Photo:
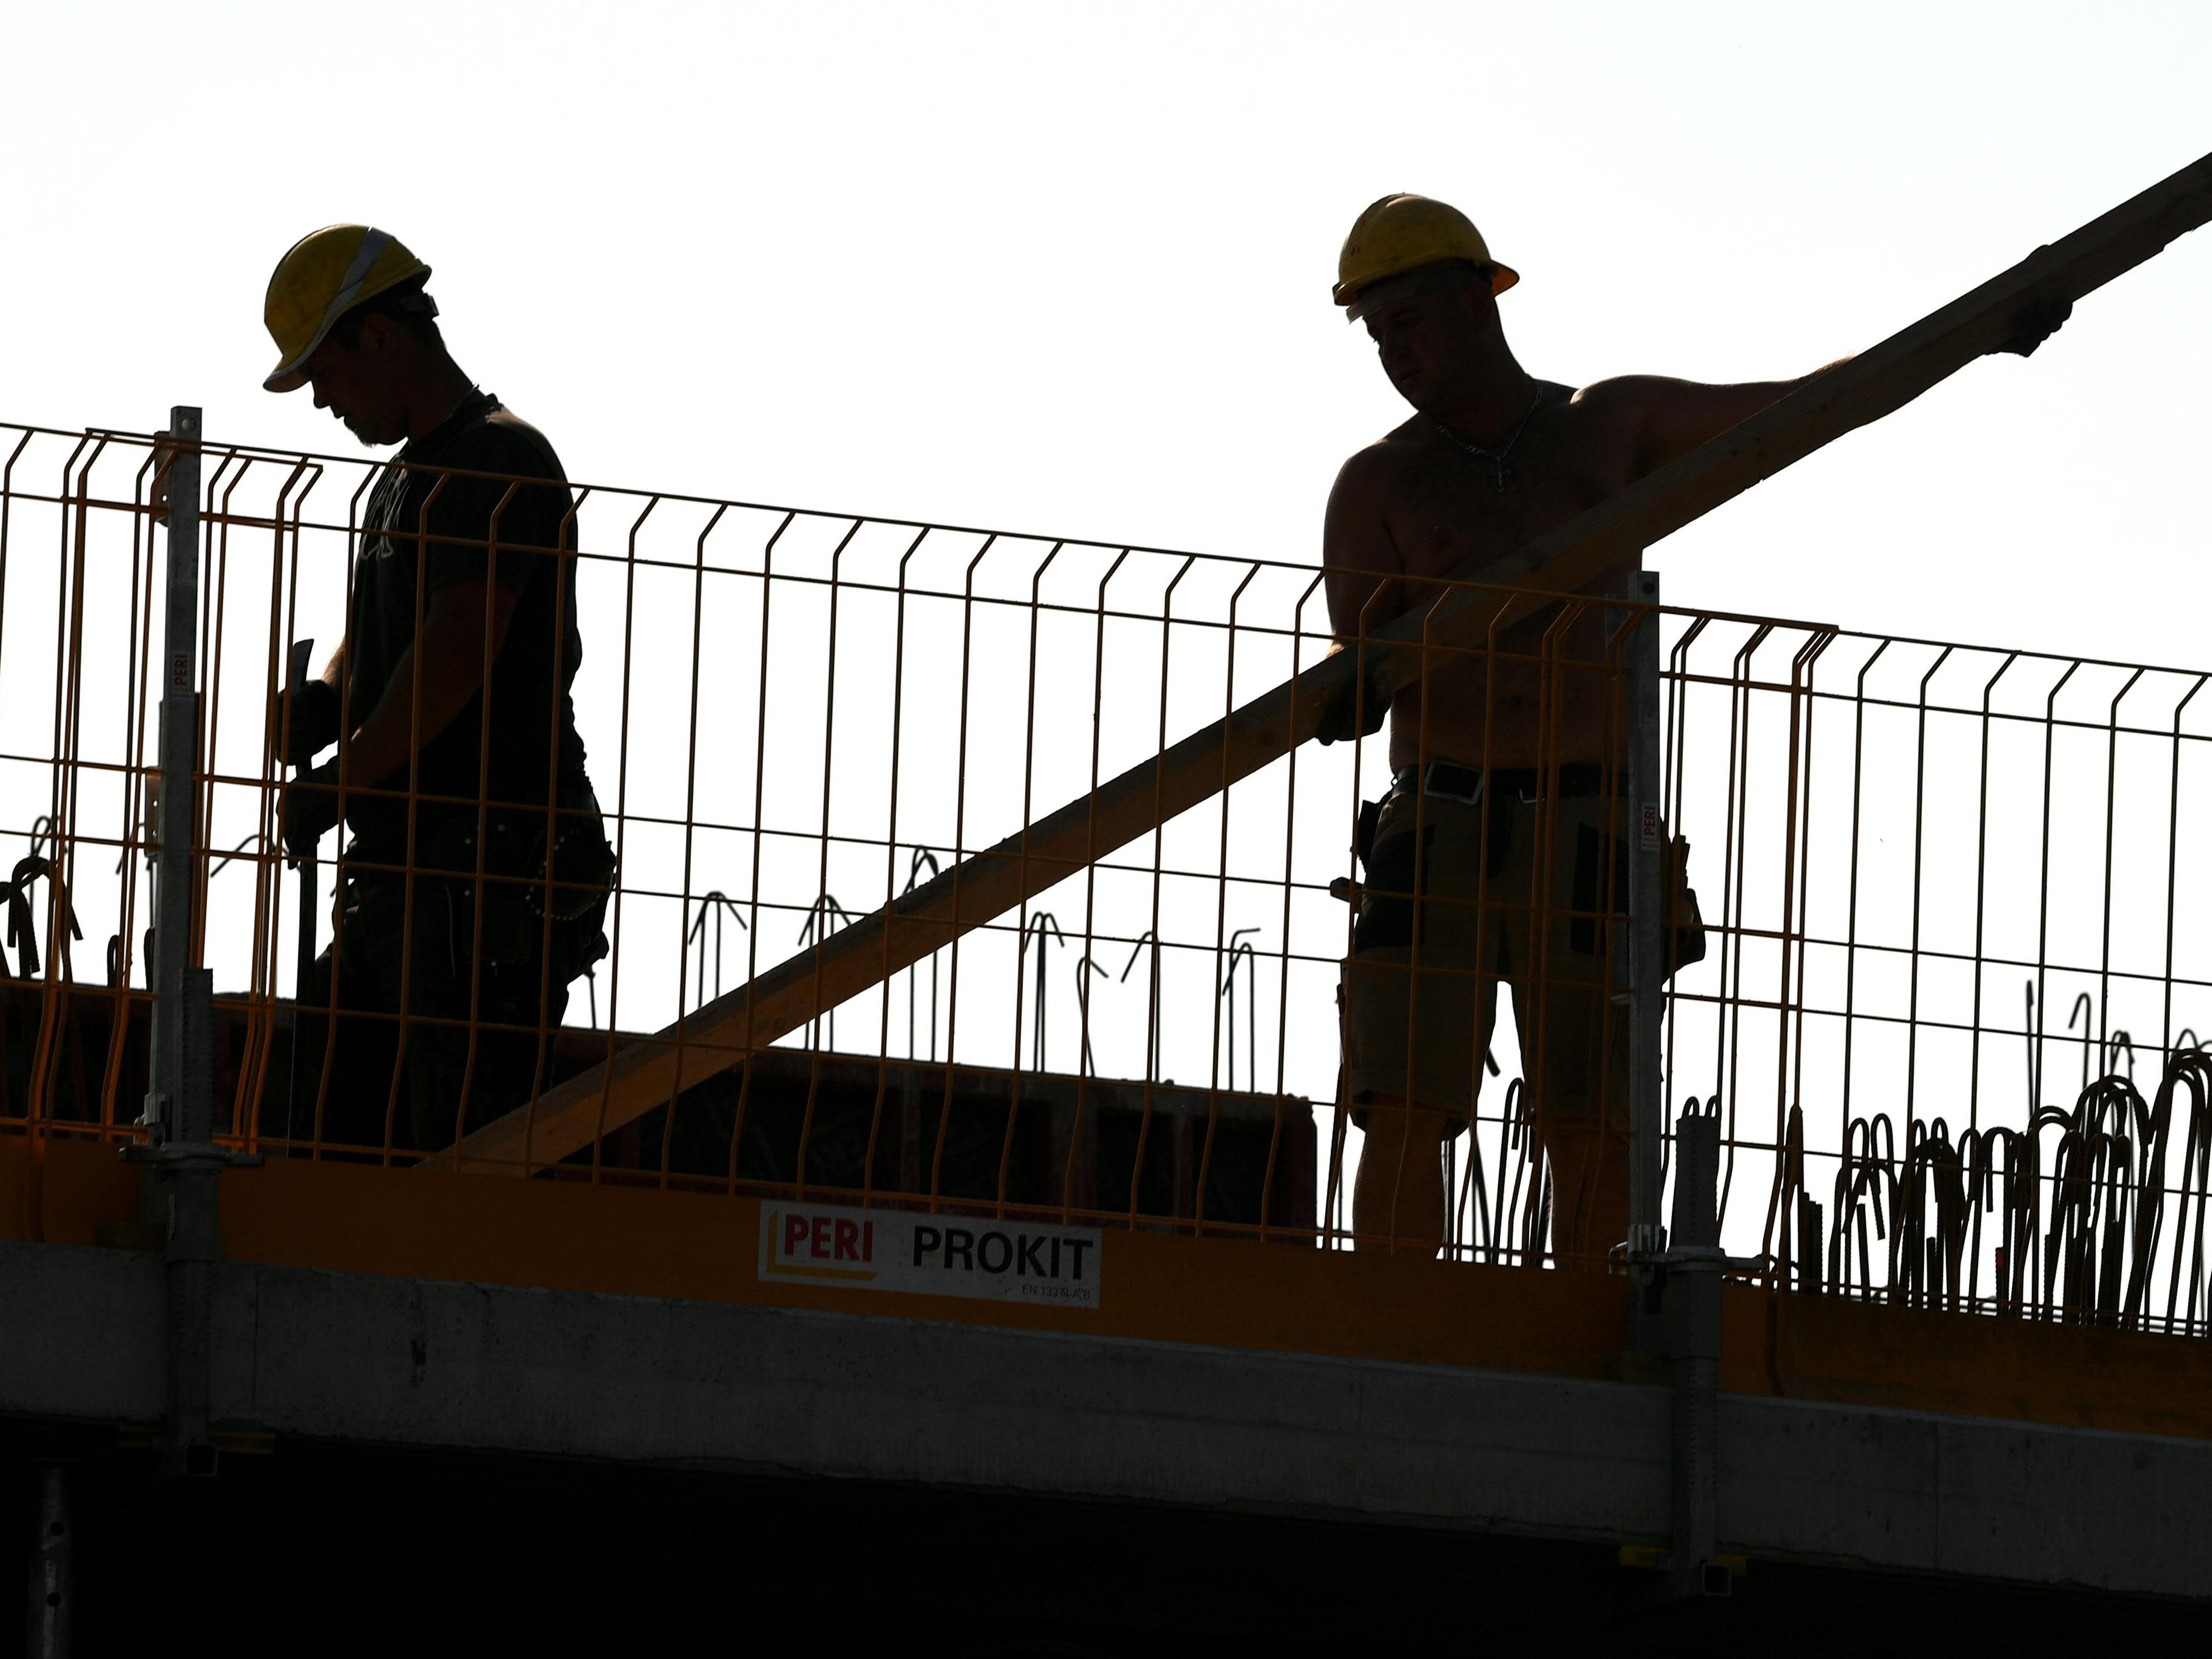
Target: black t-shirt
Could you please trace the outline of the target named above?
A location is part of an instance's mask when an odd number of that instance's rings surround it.
[[[574,610],[572,501],[560,461],[542,434],[485,393],[473,391],[437,429],[407,446],[380,477],[368,502],[356,568],[348,639],[348,727],[357,729],[375,707],[416,635],[418,580],[422,615],[436,590],[457,580],[489,577],[516,595],[511,623],[489,677],[489,764],[483,765],[484,693],[479,691],[421,751],[415,787],[420,795],[457,798],[469,805],[442,809],[426,803],[417,837],[434,821],[464,815],[473,823],[477,800],[544,811],[556,770],[580,776],[584,755],[568,692],[582,654]],[[349,794],[347,817],[362,850],[404,851],[406,822],[403,801]],[[409,783],[404,766],[387,780],[348,779],[355,785],[404,791]]]

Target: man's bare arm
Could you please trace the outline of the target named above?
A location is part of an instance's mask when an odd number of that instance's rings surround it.
[[[1401,583],[1391,579],[1405,567],[1384,521],[1379,476],[1383,463],[1373,450],[1355,454],[1341,469],[1328,501],[1324,525],[1323,563],[1328,568],[1325,589],[1335,648],[1342,649],[1360,635],[1395,618],[1407,607]]]
[[[1658,376],[1627,376],[1594,385],[1578,395],[1578,401],[1603,404],[1617,421],[1626,449],[1628,483],[1639,480],[1763,410],[1809,380],[1850,360],[1844,357],[1796,380],[1765,382],[1707,384]]]
[[[353,738],[345,761],[349,781],[369,787],[404,781],[409,757],[416,744],[416,665],[421,664],[419,738],[424,746],[442,732],[485,682],[487,664],[498,656],[512,620],[517,598],[511,588],[477,578],[449,582],[431,593],[415,645],[400,659],[380,699]],[[490,607],[490,638],[486,647],[487,597]]]
[[[1333,635],[1332,655],[1354,645],[1361,635],[1395,618],[1406,607],[1404,584],[1395,577],[1405,566],[1382,513],[1387,488],[1382,474],[1389,462],[1376,448],[1354,454],[1340,471],[1328,506],[1324,528],[1325,586]],[[1351,740],[1378,731],[1388,714],[1389,698],[1368,686],[1363,670],[1323,713],[1316,735],[1323,744]]]

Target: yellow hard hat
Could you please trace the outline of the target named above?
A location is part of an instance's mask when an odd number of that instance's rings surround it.
[[[428,276],[430,269],[388,233],[362,224],[326,226],[301,239],[284,255],[271,276],[264,301],[264,323],[280,350],[280,362],[264,381],[266,391],[285,393],[306,383],[303,367],[339,317],[356,306],[415,276]]]
[[[1446,204],[1412,193],[1395,193],[1378,199],[1359,214],[1343,246],[1333,296],[1337,306],[1348,307],[1352,320],[1361,315],[1357,295],[1368,285],[1419,267],[1449,260],[1465,260],[1491,270],[1492,295],[1501,294],[1519,280],[1516,271],[1492,259],[1481,234],[1465,215]]]

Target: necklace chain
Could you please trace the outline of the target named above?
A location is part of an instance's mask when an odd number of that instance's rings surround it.
[[[1495,452],[1473,443],[1434,416],[1431,416],[1431,423],[1437,432],[1466,452],[1490,463],[1493,470],[1493,486],[1496,492],[1503,494],[1515,477],[1514,471],[1507,465],[1507,459],[1543,401],[1543,392],[1540,390],[1523,417],[1504,444]]]

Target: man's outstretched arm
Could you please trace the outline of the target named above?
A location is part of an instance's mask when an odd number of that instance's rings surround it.
[[[1707,384],[1659,376],[1626,376],[1593,385],[1577,395],[1578,401],[1604,404],[1614,418],[1624,444],[1627,482],[1635,482],[1695,449],[1820,375],[1851,360],[1846,356],[1796,380],[1729,384]]]

